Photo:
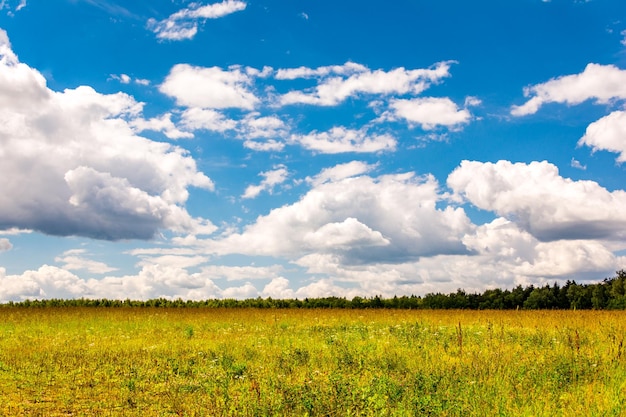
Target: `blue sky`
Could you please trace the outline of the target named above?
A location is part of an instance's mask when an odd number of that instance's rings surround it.
[[[206,1],[163,0],[130,3],[111,0],[4,0],[0,2],[0,276],[0,301],[40,298],[220,298],[402,295],[560,282],[601,280],[626,266],[626,12],[621,1],[527,0],[503,1],[400,1],[384,4],[367,1]]]

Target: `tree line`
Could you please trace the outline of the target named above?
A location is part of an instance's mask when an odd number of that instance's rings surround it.
[[[76,299],[55,299],[28,300],[0,304],[0,307],[133,307],[145,308],[152,307],[177,308],[181,307],[202,308],[307,308],[368,309],[503,309],[626,309],[626,270],[616,271],[616,276],[594,284],[581,284],[568,280],[562,287],[558,283],[542,286],[518,286],[512,289],[488,289],[481,293],[469,293],[461,289],[451,293],[429,293],[423,296],[395,296],[391,298],[384,298],[380,296],[347,298],[343,297],[333,297],[294,299],[255,298],[242,300],[234,299],[209,299],[200,301],[162,298],[148,300]]]

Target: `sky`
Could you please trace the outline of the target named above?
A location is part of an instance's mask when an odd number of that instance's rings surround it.
[[[490,0],[400,0],[383,4],[367,0],[257,0],[124,2],[117,0],[0,0],[0,302],[51,298],[172,299],[397,296],[559,283],[599,281],[626,267],[626,10],[622,0]]]

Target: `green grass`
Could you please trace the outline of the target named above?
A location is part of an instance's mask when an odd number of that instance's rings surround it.
[[[0,415],[66,416],[71,415],[166,416],[170,415],[209,416],[500,416],[626,416],[626,316],[625,312],[464,311],[153,309],[50,308],[46,309],[0,308]]]

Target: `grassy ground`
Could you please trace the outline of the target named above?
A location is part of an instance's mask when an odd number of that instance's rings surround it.
[[[0,313],[0,416],[37,415],[165,416],[170,415],[211,416],[549,416],[626,416],[626,313],[581,311],[449,311],[130,309],[35,309],[1,308]]]

